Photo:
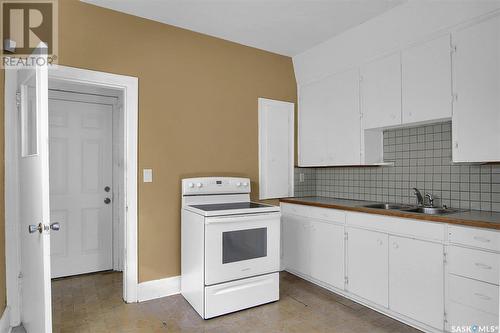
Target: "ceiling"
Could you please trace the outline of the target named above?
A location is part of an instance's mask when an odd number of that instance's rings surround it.
[[[340,33],[364,22],[400,4],[406,0],[139,0],[81,0],[88,3],[194,31],[280,54],[290,56],[296,55]]]

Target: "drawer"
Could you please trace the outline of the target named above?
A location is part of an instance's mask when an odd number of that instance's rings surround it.
[[[468,306],[481,311],[489,313],[498,317],[499,297],[499,287],[488,283],[449,274],[448,276],[449,290],[449,300],[455,302]]]
[[[455,226],[450,225],[448,228],[449,236],[449,241],[452,243],[481,248],[500,252],[500,232],[481,229]]]
[[[289,214],[296,215],[313,218],[325,220],[337,223],[345,224],[346,217],[346,213],[344,211],[335,209],[316,207],[304,205],[298,205],[294,204],[282,203],[281,208],[283,214]]]
[[[443,242],[445,238],[445,224],[429,222],[404,218],[391,217],[382,215],[352,212],[347,212],[346,225],[364,228],[387,233],[405,236],[412,238],[419,238]]]
[[[313,208],[310,206],[293,204],[285,203],[281,203],[281,210],[282,214],[288,214],[304,216],[306,217],[309,216],[311,208]]]
[[[499,284],[499,268],[500,254],[465,248],[454,246],[449,246],[448,251],[449,272],[454,274],[487,282],[497,285]]]
[[[325,220],[338,223],[345,224],[346,217],[346,213],[343,211],[334,209],[315,207],[310,207],[311,209],[309,212],[311,218],[313,218]]]
[[[207,287],[205,289],[205,314],[204,318],[206,319],[237,311],[259,305],[279,300],[279,277],[278,273],[271,274],[244,279],[221,284]]]
[[[482,311],[476,309],[466,305],[457,302],[449,301],[447,309],[447,330],[450,332],[473,332],[472,330],[468,331],[462,330],[457,330],[457,328],[466,327],[470,327],[476,325],[479,327],[489,327],[493,326],[497,327],[499,323],[498,315],[493,315],[489,313]],[[493,329],[488,332],[495,332]]]

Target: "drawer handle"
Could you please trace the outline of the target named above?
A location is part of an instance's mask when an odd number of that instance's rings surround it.
[[[487,265],[483,263],[475,263],[476,266],[480,268],[487,269],[489,270],[492,269],[492,266]]]
[[[214,292],[213,295],[221,295],[246,289],[249,289],[272,283],[273,281],[268,279],[267,280],[257,281],[248,283],[248,282],[233,286],[223,288]]]
[[[479,236],[474,236],[473,238],[478,241],[486,243],[490,242],[491,240],[487,238]]]
[[[491,297],[488,296],[480,293],[474,293],[474,295],[484,300],[489,300],[487,301],[491,300]]]

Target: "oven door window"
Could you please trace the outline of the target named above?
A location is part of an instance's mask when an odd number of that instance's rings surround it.
[[[258,258],[267,256],[267,228],[259,228],[253,229],[242,230],[223,232],[223,256],[222,260],[224,264]]]

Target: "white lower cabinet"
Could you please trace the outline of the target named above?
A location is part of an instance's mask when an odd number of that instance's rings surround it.
[[[310,264],[310,275],[315,279],[326,283],[340,289],[344,289],[344,230],[344,226],[333,224],[318,220],[312,220],[311,227],[311,246],[310,251],[311,255]]]
[[[448,277],[448,302],[447,307],[449,331],[454,327],[477,325],[483,327],[498,326],[499,322],[498,310],[499,308],[499,288],[495,285],[451,274]]]
[[[345,258],[344,249],[344,226],[345,216],[343,213],[335,217],[335,221],[329,221],[325,219],[306,217],[290,213],[285,207],[282,211],[283,219],[283,231],[284,253],[285,268],[295,273],[313,278],[313,279],[342,290],[344,289],[344,262]],[[314,208],[309,210],[312,216],[320,216],[325,212]]]
[[[305,217],[292,215],[283,215],[284,251],[285,268],[307,275],[310,275],[310,227],[309,223]]]
[[[500,241],[500,232],[486,229],[481,229],[408,219],[289,204],[282,205],[285,269],[355,300],[427,332],[464,332],[476,325],[489,328],[499,326]]]
[[[447,331],[453,332],[462,327],[471,327],[476,326],[485,332],[497,332],[491,328],[498,327],[499,323],[500,246],[500,232],[482,229],[460,227],[451,225],[448,230],[450,244],[447,248],[448,260],[446,280],[447,291],[446,295],[446,311],[447,315],[446,326]]]
[[[369,301],[383,306],[388,308],[388,234],[356,228],[347,228],[348,239],[347,242],[347,272],[348,282],[346,288],[348,291]]]
[[[438,329],[443,330],[444,310],[444,267],[443,258],[444,246],[441,244],[390,235],[389,240],[389,308],[394,311]]]

